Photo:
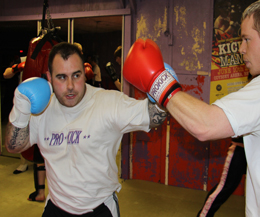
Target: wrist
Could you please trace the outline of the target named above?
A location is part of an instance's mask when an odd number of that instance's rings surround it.
[[[160,113],[166,113],[167,111],[162,108],[161,109],[159,104],[155,104],[155,106]]]
[[[23,128],[27,126],[30,118],[31,112],[31,104],[28,98],[19,92],[18,87],[15,91],[14,101],[13,99],[13,101],[14,105],[10,113],[9,118],[10,123],[19,128]]]
[[[15,74],[18,72],[18,64],[16,64],[12,66],[12,73]]]
[[[182,88],[180,84],[178,82],[177,84],[174,88],[172,92],[166,97],[168,98],[165,98],[164,102],[161,104],[166,108],[167,105],[171,98],[178,92],[182,90]]]
[[[14,105],[9,115],[9,122],[13,124],[16,127],[20,128],[24,128],[28,125],[30,117],[31,114],[25,113],[23,113],[15,106]]]
[[[182,89],[181,86],[171,74],[166,70],[164,70],[155,80],[152,85],[150,89],[149,94],[160,104],[165,107],[169,101],[174,95],[175,94]]]

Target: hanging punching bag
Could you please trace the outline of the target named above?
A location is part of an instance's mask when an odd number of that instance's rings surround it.
[[[57,35],[58,27],[55,28],[52,22],[50,22],[51,20],[48,8],[48,4],[47,0],[44,0],[43,11],[42,24],[42,28],[41,35],[32,39],[29,43],[29,46],[28,50],[25,65],[22,76],[22,81],[32,77],[40,77],[47,78],[46,73],[48,70],[48,60],[49,54],[53,46],[58,43],[62,41]],[[29,161],[36,163],[43,163],[44,161],[38,148],[37,144],[35,144],[25,151],[21,153],[24,158]],[[46,10],[47,10],[48,24],[52,23],[52,28],[48,25],[48,29],[43,30]]]
[[[30,41],[28,50],[27,57],[24,70],[22,75],[22,79],[23,81],[29,78],[34,77],[43,77],[45,76],[48,69],[48,59],[50,51],[55,44],[59,43],[58,41],[53,39],[53,34],[55,33],[50,32],[46,34],[43,37],[41,36],[34,38]]]

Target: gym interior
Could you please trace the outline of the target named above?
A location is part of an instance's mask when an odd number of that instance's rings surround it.
[[[184,91],[206,102],[210,103],[232,91],[228,89],[217,89],[220,79],[222,86],[228,85],[228,81],[216,77],[229,67],[225,62],[225,56],[218,53],[218,45],[223,47],[231,41],[239,41],[239,27],[232,36],[228,36],[222,29],[215,26],[217,19],[223,8],[233,11],[234,16],[239,17],[245,7],[255,1],[235,0],[230,1],[229,7],[224,6],[225,1],[219,0],[201,0],[197,1],[169,0],[104,0],[100,1],[62,0],[48,0],[49,10],[43,21],[43,2],[30,0],[21,1],[9,0],[2,0],[0,4],[0,23],[1,113],[1,126],[0,137],[1,141],[0,160],[0,212],[3,217],[41,216],[45,203],[33,202],[27,200],[28,195],[34,190],[33,175],[33,162],[29,162],[28,170],[18,175],[13,174],[20,161],[20,154],[11,154],[6,151],[4,144],[5,127],[8,121],[8,115],[12,107],[10,103],[10,91],[11,81],[3,78],[3,73],[14,56],[27,56],[29,42],[40,34],[43,26],[48,29],[50,25],[58,29],[58,35],[63,41],[81,43],[85,57],[91,54],[95,55],[101,70],[102,80],[102,87],[106,89],[117,89],[104,68],[107,62],[113,62],[122,81],[122,91],[126,94],[137,99],[143,99],[147,96],[129,84],[120,72],[123,64],[117,65],[112,55],[118,46],[122,45],[122,64],[134,40],[140,38],[145,39],[149,38],[156,42],[160,48],[165,62],[171,65],[177,74]],[[215,141],[200,142],[181,127],[169,114],[166,120],[160,127],[153,129],[148,133],[140,132],[129,133],[123,137],[120,149],[117,155],[118,175],[122,188],[118,194],[120,210],[123,217],[138,216],[176,216],[189,217],[196,216],[204,202],[208,191],[219,182],[229,145],[231,140],[227,139]],[[217,212],[215,216],[245,217],[245,175],[236,190]],[[248,74],[243,74],[233,82],[240,82],[240,86],[234,86],[232,90],[241,88]],[[230,55],[235,55],[239,52],[234,49]],[[46,197],[48,192],[48,187],[46,187]],[[242,62],[240,66],[245,67]]]

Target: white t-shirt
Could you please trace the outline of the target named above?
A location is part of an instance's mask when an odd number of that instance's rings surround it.
[[[116,156],[123,134],[133,131],[141,130],[149,132],[148,100],[136,100],[114,90],[105,90],[101,88],[96,88],[86,84],[87,90],[85,95],[80,103],[74,107],[65,107],[60,104],[54,94],[47,109],[40,116],[31,116],[30,125],[30,143],[33,144],[37,143],[42,154],[45,160],[49,193],[49,197],[55,205],[68,212],[74,214],[82,214],[90,211],[105,201],[114,191],[118,191],[122,188],[118,180],[118,169],[116,163]]]
[[[255,217],[259,217],[260,213],[260,76],[258,76],[249,83],[244,87],[238,91],[230,94],[213,103],[223,109],[233,129],[235,136],[239,136],[243,135],[244,144],[248,167],[247,171],[246,182],[246,216]]]

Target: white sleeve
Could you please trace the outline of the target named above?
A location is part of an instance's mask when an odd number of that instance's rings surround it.
[[[231,125],[236,136],[244,135],[256,131],[260,130],[260,76],[251,81],[250,83],[236,92],[234,92],[220,99],[213,103],[222,109],[225,113]]]
[[[104,117],[109,117],[111,118],[109,122],[115,126],[120,133],[126,133],[139,130],[148,132],[150,130],[149,127],[150,120],[148,110],[148,99],[142,100],[137,100],[128,96],[121,92],[117,91],[110,91],[100,91],[103,97],[98,97],[98,101],[97,99],[96,102],[105,105],[103,109],[104,109],[104,114],[103,112]]]
[[[118,120],[119,120],[118,124],[119,124],[121,129],[120,129],[122,133],[127,133],[133,131],[137,131],[141,130],[142,131],[148,132],[150,131],[149,126],[150,121],[149,117],[148,108],[148,99],[142,100],[137,100],[124,95],[121,100],[119,105],[117,111],[121,110],[123,112],[118,112],[119,116]]]

